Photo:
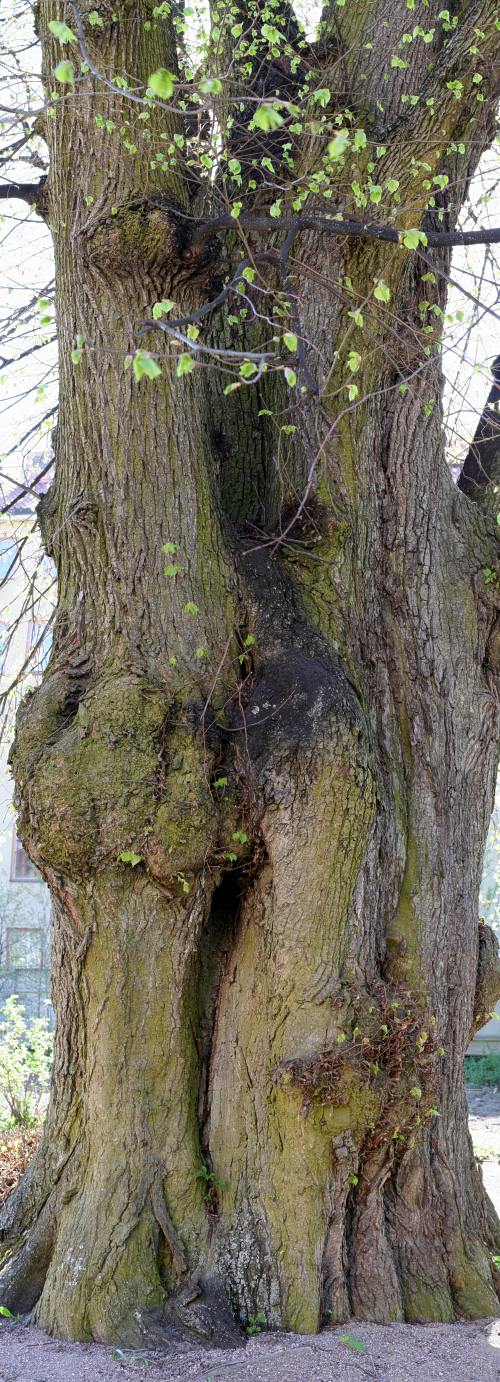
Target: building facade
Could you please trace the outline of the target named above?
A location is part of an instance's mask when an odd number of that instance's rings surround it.
[[[0,726],[2,733],[0,744],[0,1018],[6,997],[17,995],[28,1019],[50,1014],[50,899],[48,889],[27,855],[17,834],[12,781],[8,761],[8,755],[16,706],[21,696],[37,682],[49,654],[53,580],[49,565],[43,558],[35,515],[36,495],[22,492],[25,487],[21,482],[17,501],[15,489],[10,501],[11,507],[0,518]]]

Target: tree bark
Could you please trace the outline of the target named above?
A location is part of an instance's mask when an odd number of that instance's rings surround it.
[[[261,413],[292,406],[281,373],[226,397],[218,375],[199,369],[178,382],[164,335],[137,335],[157,299],[173,298],[181,316],[216,293],[216,244],[195,239],[198,212],[177,172],[167,178],[142,145],[135,157],[124,152],[122,124],[137,130],[128,100],[89,73],[46,122],[52,169],[44,193],[54,237],[62,384],[54,485],[40,507],[41,527],[60,579],[53,654],[41,686],[21,706],[12,758],[23,843],[49,883],[54,900],[54,996],[58,1030],[51,1102],[41,1151],[0,1214],[0,1300],[62,1337],[135,1343],[193,1333],[211,1343],[232,1343],[245,1322],[262,1310],[269,1325],[310,1332],[349,1315],[376,1320],[474,1318],[498,1313],[494,1256],[500,1246],[500,1227],[484,1192],[467,1130],[463,1060],[473,1027],[500,990],[495,946],[477,918],[481,867],[498,763],[498,583],[483,577],[498,561],[495,525],[450,479],[444,455],[439,354],[426,355],[419,303],[427,297],[442,311],[447,252],[433,250],[434,287],[421,283],[429,262],[390,244],[327,241],[318,231],[298,234],[287,271],[301,307],[309,370],[320,373],[321,397],[298,391],[290,437]],[[153,22],[146,1],[122,6],[95,34],[101,74],[126,72],[145,84],[152,70],[175,67],[170,24]],[[472,120],[446,85],[479,22],[491,38],[493,8],[466,6],[453,61],[436,41],[434,86],[446,151],[432,144],[433,168],[453,167],[462,192],[490,127],[482,107],[474,124],[474,155],[460,174],[449,145]],[[388,89],[383,177],[397,175],[405,203],[412,163],[429,139],[429,106],[395,120],[400,82],[431,83],[421,53],[409,73],[393,72]],[[345,402],[346,357],[360,339],[349,311],[381,279],[391,285],[391,310],[371,318],[372,342],[361,354],[359,407]],[[137,381],[122,363],[139,342],[160,361],[162,379]],[[59,55],[46,23],[67,13],[56,3],[39,14],[46,86]],[[376,109],[385,35],[376,39],[363,103]],[[179,117],[153,105],[149,127],[157,140]],[[440,225],[416,192],[407,224]],[[347,55],[354,40],[349,9],[338,11]],[[218,317],[207,340],[229,340],[227,324]],[[407,7],[390,7],[404,28]]]

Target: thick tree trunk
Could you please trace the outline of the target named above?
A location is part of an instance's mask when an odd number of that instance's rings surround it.
[[[210,1342],[232,1342],[240,1323],[262,1310],[269,1325],[309,1331],[350,1314],[369,1319],[440,1319],[497,1314],[493,1253],[500,1248],[500,1228],[484,1193],[467,1131],[463,1060],[472,1030],[498,993],[496,949],[477,915],[481,863],[498,762],[496,587],[481,572],[495,563],[494,526],[451,482],[444,460],[438,364],[424,370],[418,310],[422,289],[407,252],[300,240],[317,275],[362,286],[390,278],[395,312],[407,323],[396,366],[388,327],[366,362],[363,406],[351,410],[339,402],[351,299],[303,286],[304,329],[330,370],[320,403],[306,395],[293,415],[298,430],[285,457],[257,413],[268,402],[267,385],[223,402],[201,369],[177,384],[166,348],[146,335],[163,367],[161,380],[136,382],[122,364],[155,300],[173,296],[181,309],[210,297],[211,253],[193,246],[182,187],[168,190],[148,156],[127,160],[121,144],[119,98],[87,77],[47,129],[53,166],[48,191],[56,254],[62,374],[56,481],[40,512],[43,533],[59,570],[59,601],[53,656],[42,685],[21,707],[13,756],[23,841],[50,884],[55,902],[54,970],[57,1041],[51,1104],[43,1144],[28,1174],[0,1212],[0,1300],[62,1336],[129,1342],[193,1331]],[[147,5],[123,5],[124,19],[104,33],[101,70],[146,75],[168,61],[161,26],[143,27]],[[306,508],[277,548],[267,540],[277,515],[282,530],[311,465],[315,476]],[[174,574],[165,575],[162,545],[175,543]],[[47,74],[54,64],[54,46],[43,28]],[[80,338],[86,343],[76,367],[69,354]],[[413,374],[411,389],[399,391],[400,372]]]

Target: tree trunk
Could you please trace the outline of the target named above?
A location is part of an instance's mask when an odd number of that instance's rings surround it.
[[[434,253],[435,285],[421,284],[429,264],[404,248],[301,233],[290,269],[312,370],[321,365],[321,398],[305,388],[292,397],[279,372],[226,398],[218,378],[199,368],[177,382],[166,335],[137,333],[156,301],[172,297],[181,314],[214,297],[216,244],[194,238],[197,217],[178,174],[166,175],[143,148],[133,157],[123,145],[141,130],[130,102],[89,73],[46,120],[52,167],[45,194],[55,244],[61,387],[55,481],[39,513],[44,539],[59,569],[59,600],[52,658],[40,688],[21,706],[13,755],[22,842],[48,881],[54,900],[54,997],[58,1029],[52,1095],[43,1144],[25,1178],[0,1211],[0,1300],[63,1337],[129,1343],[193,1332],[208,1342],[233,1342],[241,1325],[261,1311],[269,1325],[310,1332],[349,1315],[380,1321],[498,1314],[493,1253],[500,1249],[500,1227],[484,1192],[467,1130],[463,1061],[470,1035],[500,991],[496,948],[478,918],[479,883],[498,760],[498,587],[482,573],[496,566],[495,524],[451,480],[444,457],[439,356],[426,354],[419,305],[425,296],[442,309],[446,253]],[[143,83],[158,67],[174,67],[168,24],[143,25],[151,6],[123,4],[95,33],[101,73],[127,72]],[[391,311],[372,304],[371,346],[360,345],[359,404],[345,401],[346,359],[361,339],[351,309],[381,280],[391,285]],[[383,176],[404,168],[428,136],[425,118],[387,141]],[[123,363],[139,342],[161,363],[162,378],[137,381]],[[471,119],[444,86],[440,117],[447,142]],[[58,54],[44,9],[40,20],[47,88]],[[153,142],[179,117],[153,105],[149,125]],[[371,97],[377,99],[380,50],[374,43]],[[450,166],[456,155],[439,149],[432,167]],[[228,328],[218,317],[210,339],[226,340]],[[297,431],[280,432],[279,409]],[[424,225],[441,224],[432,208]]]

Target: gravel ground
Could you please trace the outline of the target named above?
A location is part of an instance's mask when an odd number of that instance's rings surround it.
[[[186,1382],[192,1378],[205,1382],[309,1382],[418,1382],[500,1382],[500,1320],[448,1325],[365,1325],[356,1321],[339,1329],[327,1329],[318,1337],[263,1333],[232,1352],[209,1351],[197,1348],[162,1353],[121,1351],[94,1344],[65,1344],[51,1339],[38,1329],[4,1320],[0,1322],[0,1382],[126,1382],[127,1378],[146,1376],[153,1382]],[[477,1089],[469,1091],[470,1123],[476,1154],[482,1163],[484,1182],[500,1214],[500,1090]]]
[[[471,1324],[413,1326],[396,1324],[385,1326],[365,1325],[354,1321],[351,1334],[346,1328],[324,1331],[319,1338],[270,1333],[249,1341],[244,1349],[229,1352],[192,1350],[165,1355],[124,1353],[121,1361],[105,1346],[57,1343],[33,1328],[6,1325],[0,1326],[0,1377],[3,1382],[122,1382],[142,1375],[155,1382],[186,1382],[189,1378],[207,1382],[302,1382],[417,1382],[438,1382],[497,1382],[500,1378],[500,1327],[497,1321]],[[344,1333],[358,1344],[359,1352],[341,1341]]]

